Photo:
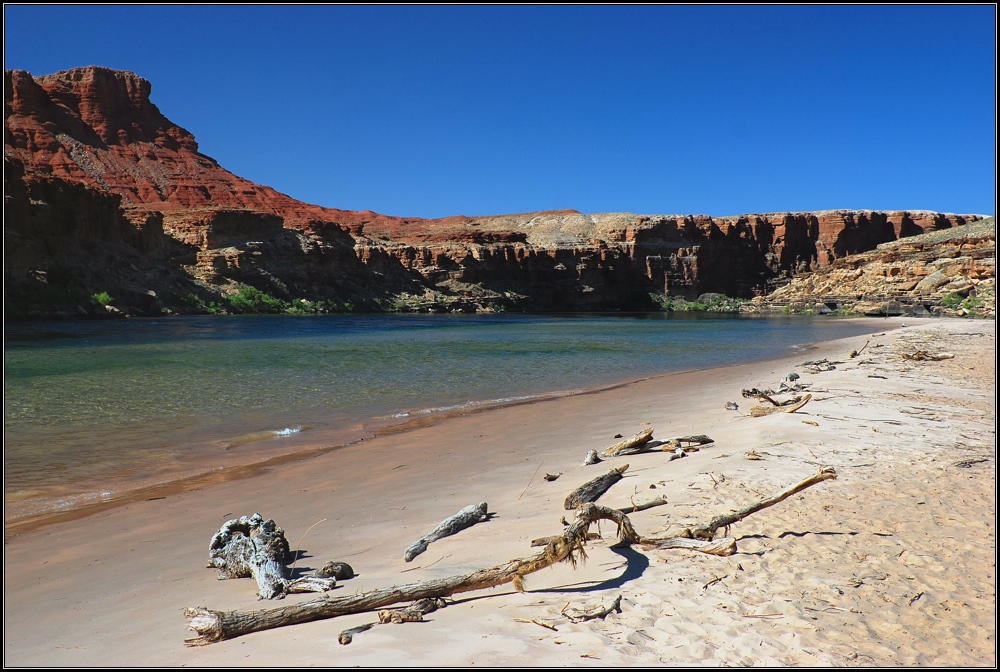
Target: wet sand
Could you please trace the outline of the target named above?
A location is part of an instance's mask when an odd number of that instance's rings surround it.
[[[13,666],[186,665],[541,666],[570,665],[996,665],[995,492],[995,321],[890,320],[857,359],[847,357],[866,337],[831,341],[795,358],[657,377],[610,390],[449,418],[429,426],[384,435],[331,452],[266,468],[249,478],[130,504],[12,536],[5,544],[5,664]],[[457,575],[530,554],[529,540],[561,532],[562,500],[576,486],[626,461],[631,469],[600,501],[615,507],[665,494],[670,503],[629,516],[641,534],[654,537],[672,524],[695,524],[761,499],[829,464],[839,476],[734,525],[739,553],[722,558],[684,550],[613,549],[614,531],[604,525],[604,539],[589,543],[586,565],[548,568],[529,576],[524,594],[506,586],[462,595],[421,623],[376,626],[342,647],[339,632],[376,619],[370,612],[292,626],[196,648],[185,647],[184,607],[253,610],[309,600],[309,595],[291,595],[282,602],[257,602],[251,579],[220,581],[206,566],[210,536],[228,519],[257,512],[281,525],[294,549],[307,531],[296,570],[314,570],[328,560],[344,560],[360,574],[332,591],[334,595]],[[659,437],[708,433],[716,442],[681,460],[667,461],[663,452],[633,455],[584,468],[583,457],[647,426]],[[740,387],[774,387],[791,370],[809,385],[814,399],[797,413],[752,418]],[[403,561],[403,548],[459,509],[485,500],[496,517],[436,543],[410,564]],[[606,604],[621,594],[621,613],[573,625],[560,611]],[[909,363],[899,355],[919,349],[952,352],[954,360]],[[809,373],[800,364],[822,358],[845,362],[832,371]],[[740,411],[725,411],[726,401],[738,401]],[[554,482],[543,481],[544,473],[563,474]],[[539,620],[557,630],[514,619]]]

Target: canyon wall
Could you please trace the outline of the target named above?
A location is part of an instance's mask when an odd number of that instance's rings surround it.
[[[794,275],[828,267],[836,260],[900,238],[974,222],[979,216],[924,212],[834,211],[713,217],[702,215],[585,214],[570,210],[486,217],[404,218],[311,205],[236,176],[199,151],[193,135],[165,118],[150,100],[151,84],[133,73],[88,66],[37,78],[24,71],[5,72],[5,289],[8,316],[55,312],[58,292],[66,293],[59,310],[103,314],[104,306],[85,305],[90,293],[108,292],[130,313],[155,315],[162,311],[197,312],[250,286],[286,302],[324,302],[324,306],[371,310],[620,310],[656,308],[651,293],[695,298],[706,291],[747,298],[767,293]]]

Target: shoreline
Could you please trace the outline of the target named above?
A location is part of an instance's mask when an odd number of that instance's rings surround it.
[[[567,397],[596,394],[675,374],[723,369],[728,365],[696,369],[684,369],[615,381],[588,388],[545,391],[511,399],[474,400],[453,406],[412,410],[388,416],[376,416],[349,422],[342,426],[322,428],[316,435],[304,432],[291,442],[273,432],[257,432],[276,435],[255,441],[257,452],[242,458],[233,452],[224,459],[201,452],[187,458],[190,464],[148,477],[136,478],[108,475],[111,490],[81,487],[64,493],[5,500],[4,539],[58,522],[67,522],[136,502],[208,487],[225,482],[257,477],[282,464],[311,458],[385,435],[404,433],[416,428],[429,427],[451,418],[528,404],[542,403]],[[884,318],[846,317],[842,321],[877,328],[885,327]],[[816,343],[805,343],[788,349],[804,353],[816,347]],[[754,361],[763,362],[790,356],[790,352]],[[206,439],[205,444],[225,444],[224,438]],[[271,449],[264,444],[277,441]],[[227,451],[233,446],[226,444],[223,448]],[[66,499],[76,500],[68,505]]]
[[[743,664],[788,665],[995,665],[995,321],[908,320],[911,327],[816,344],[809,352],[748,364],[656,376],[609,390],[461,415],[265,470],[250,478],[120,506],[69,522],[56,522],[6,540],[5,658],[8,665],[352,665],[375,666]],[[740,552],[728,559],[677,550],[610,549],[613,531],[589,545],[586,566],[555,566],[528,577],[525,594],[506,586],[462,595],[423,623],[379,626],[341,647],[338,632],[374,619],[369,613],[270,630],[199,648],[184,648],[184,607],[251,610],[296,604],[313,596],[292,594],[282,602],[256,602],[252,580],[216,581],[216,572],[204,568],[210,536],[227,519],[258,512],[283,527],[292,546],[304,536],[298,570],[312,570],[329,560],[346,560],[360,574],[332,591],[334,595],[461,574],[531,553],[528,540],[560,532],[561,500],[575,486],[626,461],[632,466],[600,502],[617,507],[665,493],[669,505],[629,515],[642,534],[738,508],[814,473],[817,463],[834,465],[841,476],[733,526]],[[716,442],[681,460],[666,462],[660,452],[608,459],[605,465],[579,466],[587,449],[601,449],[643,427],[653,425],[656,438],[707,432]],[[751,418],[739,388],[771,386],[793,369],[812,385],[813,401],[797,413]],[[485,500],[496,518],[435,543],[412,564],[402,561],[402,548],[461,507]],[[603,605],[622,593],[622,612],[576,625],[559,616],[561,608]],[[955,360],[907,364],[898,352],[925,344],[955,353]],[[831,372],[805,373],[801,360],[823,357],[846,362]],[[535,619],[556,625],[557,633],[514,618]],[[846,358],[868,338],[873,342],[861,358]],[[954,466],[964,456],[984,460],[967,467]],[[551,484],[540,477],[546,471],[563,474]],[[736,400],[741,411],[725,411],[724,402]]]

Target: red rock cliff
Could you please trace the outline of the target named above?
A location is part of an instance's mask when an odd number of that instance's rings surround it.
[[[700,215],[583,214],[572,210],[488,217],[428,220],[340,210],[307,204],[236,176],[200,152],[192,134],[168,120],[150,100],[151,84],[133,73],[88,66],[36,78],[24,71],[5,72],[5,176],[9,193],[35,194],[8,206],[8,218],[18,219],[4,230],[18,256],[8,258],[7,283],[28,277],[32,266],[68,265],[97,290],[127,286],[175,298],[191,291],[206,298],[235,291],[236,283],[251,284],[288,300],[326,298],[378,306],[450,305],[464,309],[489,304],[533,310],[648,308],[650,291],[693,296],[709,291],[747,297],[770,290],[777,279],[829,265],[835,259],[900,237],[961,224],[978,217],[918,212],[831,211],[816,213],[781,213],[718,218]],[[57,232],[71,229],[77,239],[115,246],[130,262],[112,273],[98,259],[68,253]],[[108,210],[91,241],[74,213]]]

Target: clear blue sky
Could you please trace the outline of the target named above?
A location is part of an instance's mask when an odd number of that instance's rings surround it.
[[[307,202],[405,216],[482,215],[564,208],[586,212],[701,213],[714,215],[837,208],[917,209],[994,214],[996,205],[996,8],[992,6],[599,6],[377,7],[335,6],[7,6],[5,12],[5,67],[45,74],[89,64],[131,70],[153,82],[152,100],[168,118],[196,135],[202,150],[233,172]]]

